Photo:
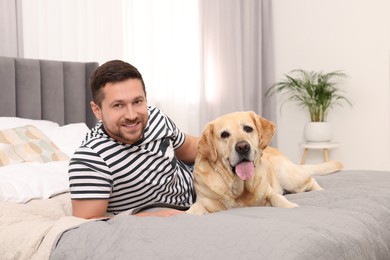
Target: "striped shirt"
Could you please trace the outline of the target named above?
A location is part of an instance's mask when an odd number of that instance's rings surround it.
[[[101,121],[89,132],[79,148],[75,152],[69,164],[69,178],[71,195],[71,199],[109,199],[107,211],[115,214],[124,211],[155,203],[166,203],[181,206],[190,206],[194,201],[193,177],[190,167],[176,158],[174,150],[180,147],[185,141],[185,136],[168,117],[155,107],[148,107],[149,119],[142,139],[135,144],[124,144],[117,141],[108,136]]]

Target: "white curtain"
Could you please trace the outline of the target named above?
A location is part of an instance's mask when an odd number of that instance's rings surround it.
[[[22,24],[20,12],[21,7],[20,0],[0,0],[0,56],[18,57],[22,57],[23,55]]]
[[[202,72],[200,124],[203,124],[223,114],[236,111],[252,110],[270,119],[274,118],[273,109],[266,109],[273,106],[270,101],[267,105],[263,98],[265,89],[269,87],[273,75],[272,67],[271,0],[247,0],[243,1],[207,0],[200,0],[200,14],[202,42],[202,53],[201,58]]]
[[[125,59],[139,69],[144,78],[147,92],[148,103],[161,109],[184,131],[190,134],[196,135],[200,134],[199,119],[199,86],[200,82],[199,57],[199,31],[198,0],[125,0],[124,5],[124,13]]]
[[[125,0],[125,54],[126,60],[136,66],[143,74],[147,87],[149,103],[158,106],[176,122],[187,133],[199,135],[206,123],[225,113],[244,110],[252,110],[273,120],[273,107],[272,102],[266,103],[263,99],[263,92],[272,80],[272,58],[271,1],[267,0],[234,0],[230,1],[220,0]]]
[[[224,113],[243,110],[252,110],[273,120],[273,104],[267,105],[263,99],[263,91],[272,81],[272,69],[271,0],[100,0],[16,0],[22,2],[24,57],[29,58],[77,61],[97,61],[101,64],[111,59],[123,59],[137,67],[143,75],[146,84],[148,103],[157,106],[173,119],[182,130],[190,134],[199,135],[205,124]]]
[[[123,59],[123,37],[122,0],[22,0],[23,31],[24,39],[24,57],[29,58],[63,60],[74,61],[96,61],[100,63],[113,59]]]

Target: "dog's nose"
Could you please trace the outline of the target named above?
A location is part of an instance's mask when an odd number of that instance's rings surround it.
[[[244,141],[242,141],[238,142],[235,146],[235,150],[240,154],[244,154],[246,153],[250,150],[250,146],[248,142]]]

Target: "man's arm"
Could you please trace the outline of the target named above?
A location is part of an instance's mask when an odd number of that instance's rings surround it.
[[[199,138],[194,136],[186,135],[186,138],[184,144],[175,151],[177,158],[187,163],[194,163],[196,157],[198,152],[197,151],[197,145]]]
[[[99,200],[80,200],[72,199],[72,204],[73,216],[87,219],[100,218],[104,218],[107,210],[108,204],[108,200],[103,199]]]
[[[185,212],[183,211],[172,209],[163,209],[165,210],[161,210],[152,212],[141,212],[134,214],[134,216],[143,217],[151,216],[164,217],[168,217],[180,214],[185,214]]]
[[[72,200],[73,216],[87,219],[91,219],[106,218],[105,216],[108,204],[108,200]],[[183,211],[172,209],[165,209],[161,210],[149,212],[141,212],[134,215],[140,217],[154,216],[161,217],[167,217],[186,213]]]

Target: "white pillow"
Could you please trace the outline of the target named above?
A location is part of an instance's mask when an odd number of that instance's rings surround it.
[[[25,203],[32,199],[47,199],[55,195],[69,191],[68,168],[69,161],[56,161],[54,162],[43,163],[35,162],[30,162],[18,164],[14,164],[0,167],[0,201],[3,201],[17,203]]]
[[[72,157],[74,151],[78,148],[85,137],[89,129],[85,123],[75,123],[73,124],[69,124],[64,126],[48,129],[46,132],[46,134],[49,138],[52,141],[56,144],[59,149],[70,157]]]
[[[54,127],[59,127],[59,124],[51,121],[45,120],[36,120],[23,118],[15,117],[0,117],[0,130],[18,127],[26,125],[32,125],[38,128],[46,134],[44,131]]]

